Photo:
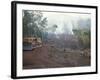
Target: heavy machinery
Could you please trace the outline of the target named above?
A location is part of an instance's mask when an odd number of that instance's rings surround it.
[[[23,50],[32,50],[39,47],[42,47],[42,42],[41,38],[33,37],[24,37],[23,40]]]

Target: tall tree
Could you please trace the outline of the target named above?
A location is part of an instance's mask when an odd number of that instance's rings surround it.
[[[31,36],[40,37],[42,38],[42,35],[45,28],[47,24],[47,18],[45,18],[43,17],[43,13],[40,11],[24,10],[23,11],[23,37]]]

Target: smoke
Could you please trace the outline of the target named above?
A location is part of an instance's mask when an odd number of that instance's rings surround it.
[[[90,14],[80,14],[76,13],[78,14],[74,13],[67,13],[53,12],[43,12],[43,16],[46,17],[47,17],[48,23],[48,27],[47,25],[48,28],[52,27],[52,25],[56,24],[58,26],[55,32],[57,34],[65,33],[68,34],[73,34],[73,28],[77,28],[78,26],[78,20],[81,19],[85,19],[90,18]],[[48,31],[50,32],[49,29]]]

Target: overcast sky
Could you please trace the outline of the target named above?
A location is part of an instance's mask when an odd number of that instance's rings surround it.
[[[63,31],[64,27],[63,29],[64,25],[67,25],[67,27],[71,33],[72,31],[72,27],[73,29],[72,21],[76,26],[74,27],[77,27],[77,21],[80,19],[87,19],[91,17],[91,15],[89,14],[84,14],[80,13],[82,14],[78,13],[67,13],[53,12],[42,12],[44,17],[47,17],[48,23],[48,27],[50,27],[54,24],[57,24],[58,26],[57,31],[56,29],[56,33],[63,33]]]

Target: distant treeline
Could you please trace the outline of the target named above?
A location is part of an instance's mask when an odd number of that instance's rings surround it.
[[[68,45],[68,41],[67,43],[65,42],[69,40],[67,40],[68,38],[68,34],[71,35],[76,36],[78,40],[79,45],[83,47],[81,48],[90,48],[91,42],[91,33],[90,29],[91,25],[91,21],[90,18],[86,19],[79,19],[77,22],[77,27],[76,24],[71,23],[73,27],[72,31],[73,33],[72,35],[68,29],[70,26],[64,24],[64,28],[63,26],[64,30],[65,30],[64,33],[61,34],[60,32],[59,35],[55,35],[55,32],[58,27],[63,27],[58,25],[56,24],[58,23],[53,24],[52,26],[48,27],[48,22],[47,17],[44,17],[42,12],[41,11],[27,10],[23,10],[23,37],[32,37],[32,36],[41,38],[43,42],[44,41],[48,41],[46,42],[51,41],[48,39],[53,39],[53,35],[55,40],[56,40],[55,43],[57,43],[57,38],[58,39],[57,37],[61,38],[62,41],[58,41],[59,42],[58,44],[61,42],[62,45],[64,42],[64,46]],[[70,42],[72,43],[76,45],[77,44],[73,41],[74,42]],[[49,30],[51,33],[48,33]],[[74,39],[74,37],[71,38]],[[66,40],[63,39],[67,38],[66,39]],[[51,37],[49,36],[52,35]],[[69,38],[71,37],[70,35]],[[70,39],[69,42],[71,41]]]

